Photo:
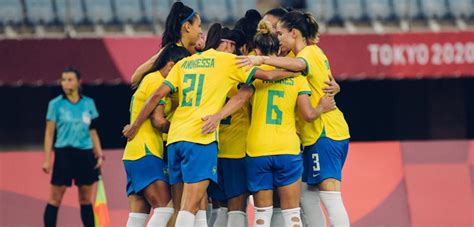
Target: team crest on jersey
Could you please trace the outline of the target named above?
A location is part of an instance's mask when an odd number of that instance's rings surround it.
[[[215,175],[217,174],[217,167],[215,166],[213,166],[212,170],[212,174]]]
[[[91,123],[91,118],[89,113],[87,112],[83,112],[82,117],[83,124],[84,123],[88,125]]]

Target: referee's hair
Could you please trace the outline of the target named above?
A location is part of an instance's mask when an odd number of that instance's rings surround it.
[[[75,74],[77,79],[80,80],[81,80],[81,72],[76,68],[72,66],[68,66],[64,68],[63,73],[73,73]]]

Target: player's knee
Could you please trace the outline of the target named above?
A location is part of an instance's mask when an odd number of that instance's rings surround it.
[[[165,207],[167,206],[170,199],[169,200],[169,196],[163,195],[157,195],[156,193],[148,196],[147,195],[147,200],[152,206],[153,207]]]
[[[92,193],[88,192],[81,192],[83,193],[79,193],[79,203],[82,204],[91,204],[92,202]]]
[[[332,178],[330,178],[323,180],[319,185],[319,189],[322,191],[340,191],[340,181],[336,179]]]
[[[55,206],[59,206],[61,204],[65,191],[65,189],[59,188],[53,188],[49,199],[48,202],[50,204]]]
[[[230,210],[228,211],[245,211],[245,200],[246,196],[240,196],[239,197],[231,198],[227,204],[227,208]]]

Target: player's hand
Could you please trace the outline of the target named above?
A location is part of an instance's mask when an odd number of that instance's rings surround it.
[[[125,125],[122,132],[123,136],[127,138],[128,140],[129,141],[133,139],[136,134],[138,130],[139,129],[135,126],[131,125]]]
[[[332,76],[330,76],[328,80],[324,82],[324,83],[329,86],[323,87],[323,92],[328,96],[334,96],[338,93],[340,92],[340,87],[338,83],[334,80]]]
[[[202,128],[202,134],[204,135],[212,133],[216,130],[222,118],[218,115],[220,114],[216,114],[212,115],[208,115],[202,118],[202,119],[204,122],[204,124]]]
[[[262,56],[238,56],[236,57],[237,61],[236,63],[239,68],[241,68],[247,66],[246,69],[246,71],[250,70],[250,68],[254,66],[258,66],[264,63],[264,57]]]
[[[324,113],[324,112],[328,112],[333,110],[336,109],[336,103],[333,96],[323,96],[320,100],[318,104],[318,108]]]
[[[49,160],[45,160],[42,165],[42,169],[44,173],[49,174],[51,171],[51,161]]]
[[[103,164],[105,159],[104,160],[104,155],[99,155],[97,156],[96,154],[97,162],[97,163],[95,167],[93,168],[97,169],[101,168]]]

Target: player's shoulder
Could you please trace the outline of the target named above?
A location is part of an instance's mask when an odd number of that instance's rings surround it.
[[[64,98],[64,96],[65,95],[61,94],[49,101],[49,105],[57,105],[57,104],[62,102]]]
[[[295,84],[296,83],[298,84],[307,83],[307,78],[304,76],[300,74],[294,77]]]
[[[83,95],[81,95],[82,100],[85,102],[90,103],[94,103],[94,100],[90,97]]]
[[[153,82],[160,81],[164,80],[164,78],[161,73],[161,72],[157,70],[158,71],[152,72],[150,73],[145,76],[142,82],[143,83],[148,83]]]
[[[296,55],[296,57],[300,57],[313,56],[320,53],[320,50],[318,46],[316,45],[309,45],[305,47]]]

